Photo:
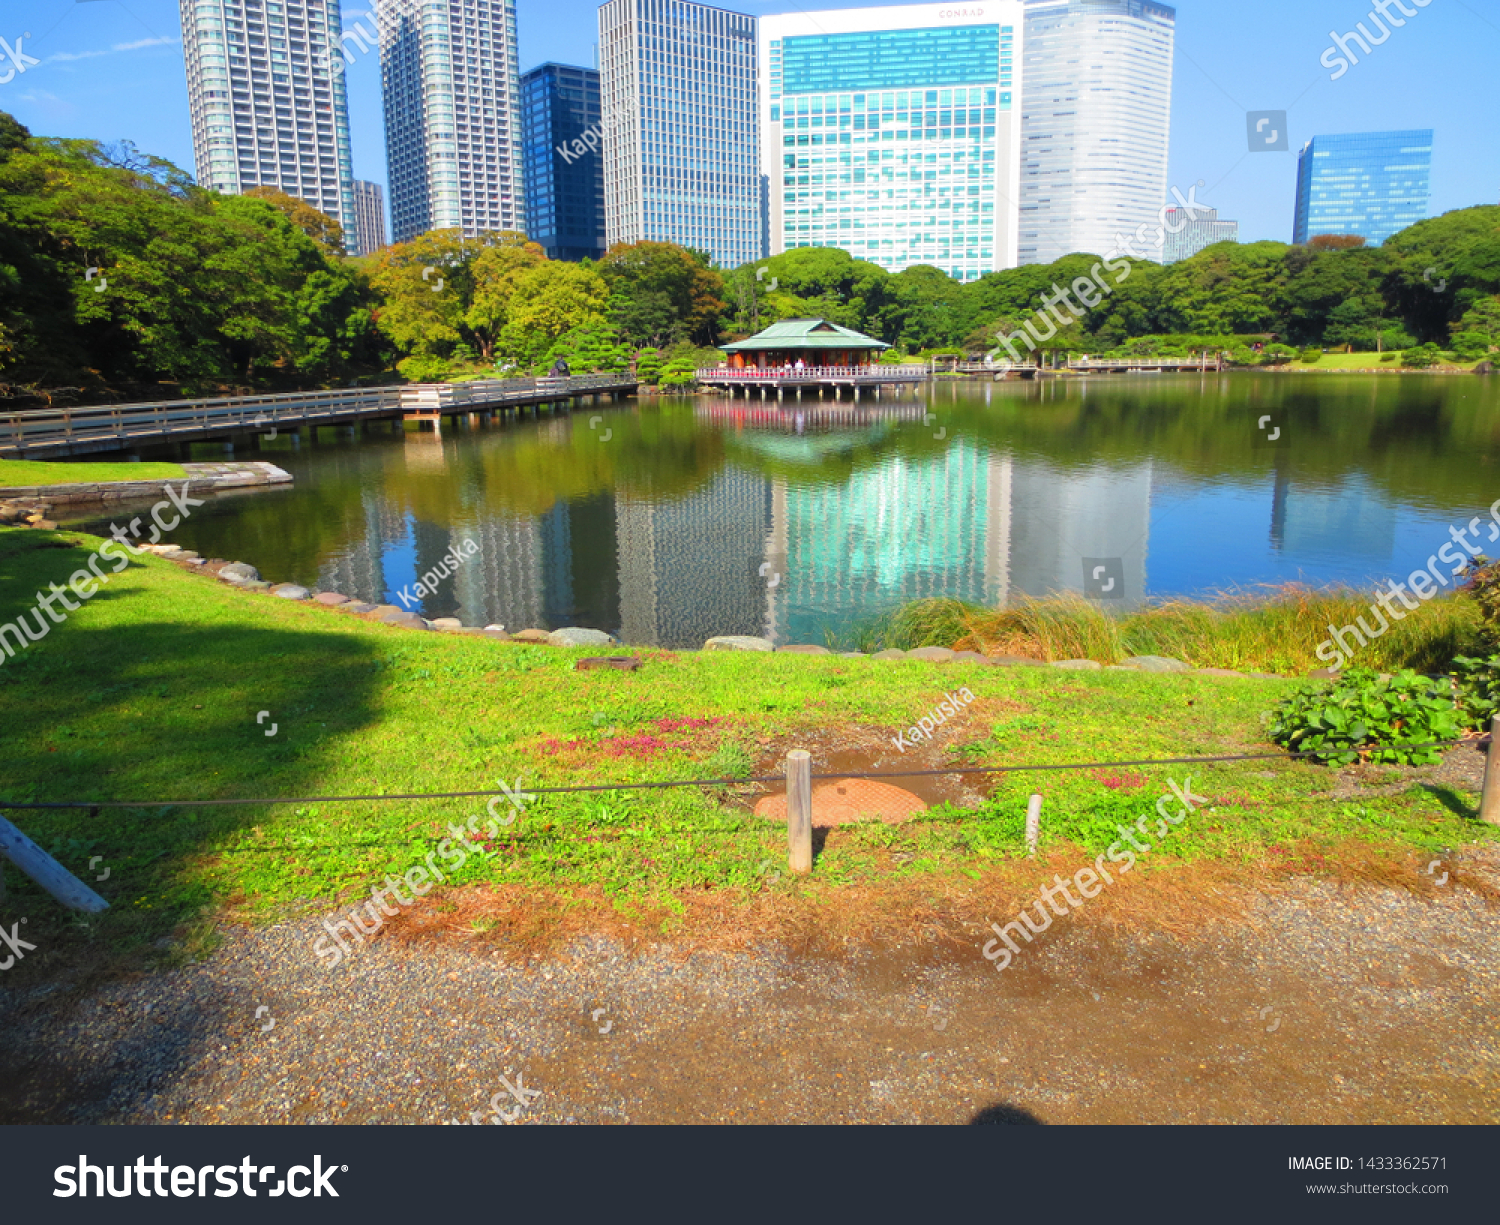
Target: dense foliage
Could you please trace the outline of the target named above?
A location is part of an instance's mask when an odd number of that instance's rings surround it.
[[[1406,764],[1434,764],[1442,758],[1431,745],[1457,740],[1469,721],[1448,680],[1428,678],[1408,669],[1384,678],[1367,668],[1350,668],[1330,686],[1296,694],[1283,701],[1268,721],[1270,738],[1291,752],[1307,752],[1313,760],[1328,764],[1351,764],[1357,760]]]
[[[890,272],[837,248],[797,249],[732,270],[715,269],[706,253],[656,241],[617,245],[596,262],[553,262],[521,233],[431,232],[363,259],[348,258],[339,225],[304,202],[267,187],[233,198],[200,189],[181,169],[123,146],[37,137],[0,111],[0,395],[9,384],[100,395],[167,384],[192,392],[216,388],[313,386],[364,378],[436,379],[546,369],[560,359],[574,369],[622,370],[653,349],[652,378],[669,385],[686,381],[705,348],[785,318],[820,316],[881,338],[898,353],[989,353],[1066,287],[1088,308],[1079,316],[1056,305],[1039,351],[1127,355],[1222,350],[1240,365],[1275,365],[1330,348],[1398,351],[1404,367],[1432,366],[1447,354],[1473,361],[1500,347],[1500,206],[1480,206],[1419,222],[1375,249],[1345,236],[1322,236],[1302,247],[1273,242],[1221,243],[1171,267],[1122,258],[1101,269],[1101,257],[1081,253],[960,283],[933,266]]]

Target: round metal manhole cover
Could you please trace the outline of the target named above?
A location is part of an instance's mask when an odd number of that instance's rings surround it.
[[[812,791],[812,823],[814,827],[830,827],[862,820],[879,820],[889,823],[899,823],[927,809],[927,804],[913,793],[888,784],[868,779],[837,779],[815,785]],[[754,811],[757,816],[784,822],[787,818],[786,795],[782,793],[765,796],[757,803]]]

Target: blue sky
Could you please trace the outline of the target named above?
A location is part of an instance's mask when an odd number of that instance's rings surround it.
[[[1407,128],[1435,129],[1431,213],[1500,200],[1500,125],[1494,121],[1494,66],[1500,47],[1500,0],[1433,0],[1335,82],[1319,61],[1334,32],[1347,33],[1362,19],[1370,29],[1371,0],[1266,0],[1250,5],[1214,0],[1187,0],[1178,6],[1169,182],[1184,190],[1204,179],[1197,198],[1241,224],[1241,240],[1291,240],[1296,152],[1311,135]],[[0,36],[41,62],[0,85],[0,110],[10,111],[37,134],[130,141],[191,171],[193,165],[177,0],[0,0]],[[585,0],[518,0],[522,70],[547,60],[593,65],[598,5]],[[373,51],[348,68],[355,176],[385,183],[385,166],[378,63]],[[1248,152],[1246,110],[1288,110],[1289,152]],[[759,15],[798,9],[784,0],[753,0],[729,7]],[[365,0],[344,0],[346,26],[365,12]],[[0,77],[12,65],[0,48]],[[819,3],[816,8],[865,7]]]

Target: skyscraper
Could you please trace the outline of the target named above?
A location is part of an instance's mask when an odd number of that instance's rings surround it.
[[[1147,0],[1027,0],[1024,34],[1023,139],[1020,204],[1020,263],[1047,263],[1073,252],[1104,254],[1116,250],[1116,235],[1132,235],[1143,222],[1154,228],[1166,197],[1175,9]]]
[[[384,111],[393,233],[398,243],[433,229],[460,229],[468,237],[491,231],[524,229],[524,215],[515,0],[383,0],[378,11]]]
[[[1293,242],[1300,244],[1315,236],[1329,234],[1363,236],[1372,247],[1427,215],[1433,132],[1429,129],[1312,137],[1300,154]]]
[[[202,186],[233,195],[255,186],[272,186],[305,201],[339,222],[348,236],[356,229],[346,93],[342,73],[330,67],[326,49],[337,44],[341,30],[340,0],[180,0],[196,177]]]
[[[770,253],[801,247],[839,247],[895,272],[916,264],[933,264],[962,281],[1017,263],[1020,109],[1023,10],[1019,0],[992,0],[981,8],[912,5],[771,16],[761,19],[763,170],[768,182]]]
[[[1235,221],[1219,220],[1217,209],[1195,208],[1196,217],[1191,216],[1187,210],[1173,207],[1167,210],[1164,219],[1166,231],[1162,256],[1162,264],[1171,264],[1188,258],[1211,245],[1221,242],[1239,242],[1239,223]]]
[[[356,220],[356,230],[346,245],[352,255],[369,255],[387,245],[383,190],[377,183],[360,180],[354,180],[354,189]]]
[[[599,10],[599,23],[606,242],[666,241],[709,252],[716,265],[734,267],[762,256],[761,186],[758,165],[756,18],[683,0],[608,0]]]
[[[520,77],[527,236],[543,247],[549,259],[576,260],[601,257],[605,249],[603,162],[600,152],[579,142],[591,128],[598,134],[601,124],[599,72],[591,69],[546,63]]]

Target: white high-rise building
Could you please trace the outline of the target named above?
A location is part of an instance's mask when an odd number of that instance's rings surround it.
[[[989,0],[972,6],[912,5],[769,16],[761,19],[763,170],[768,183],[770,253],[801,247],[837,247],[892,271],[928,263],[965,282],[1017,264],[1024,20],[1021,0]]]
[[[380,0],[378,23],[393,239],[400,243],[434,229],[460,229],[467,237],[493,231],[525,229],[515,0]]]
[[[304,201],[339,222],[348,236],[356,227],[346,93],[342,73],[330,67],[326,52],[330,42],[337,44],[341,30],[340,0],[180,0],[196,176],[200,186],[235,195],[255,186],[272,186]]]
[[[1154,231],[1168,194],[1167,171],[1175,18],[1175,9],[1147,0],[1027,0],[1025,22],[1025,84],[1022,92],[1023,138],[1021,190],[1020,263],[1049,263],[1072,252],[1105,254],[1116,250],[1118,235],[1132,236],[1143,222]]]
[[[599,10],[599,36],[602,150],[582,157],[603,156],[606,244],[661,240],[708,252],[719,267],[736,267],[763,255],[762,196],[758,162],[757,54],[755,17],[681,0],[609,0]]]
[[[354,185],[357,226],[356,231],[345,244],[351,254],[363,256],[371,254],[387,246],[383,189],[379,184],[362,180],[355,180]]]

